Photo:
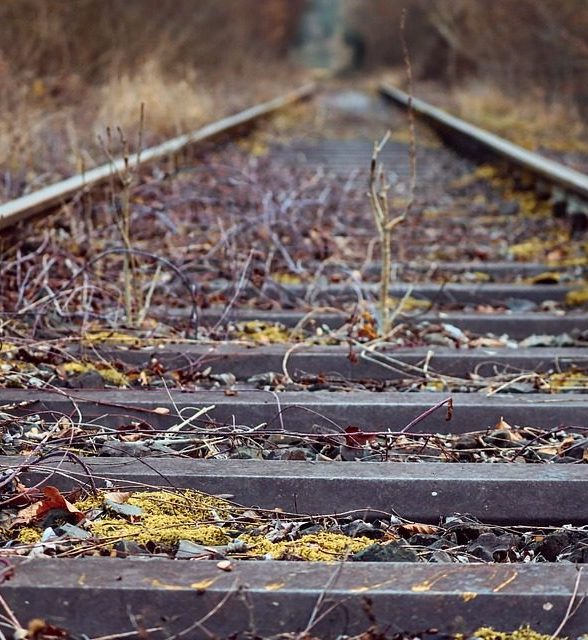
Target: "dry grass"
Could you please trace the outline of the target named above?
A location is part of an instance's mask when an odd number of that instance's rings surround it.
[[[78,97],[56,99],[51,96],[47,81],[38,78],[31,82],[4,74],[0,99],[0,166],[4,175],[3,191],[0,197],[5,200],[55,181],[63,177],[105,161],[104,153],[97,136],[103,137],[107,128],[122,128],[131,140],[135,140],[139,124],[140,105],[144,103],[146,117],[145,142],[149,144],[168,136],[196,128],[219,112],[195,71],[189,69],[183,78],[172,78],[164,74],[156,61],[148,61],[135,72],[115,75],[97,87],[80,86]]]
[[[165,75],[157,61],[149,60],[133,73],[127,72],[110,79],[96,91],[94,99],[97,106],[97,112],[94,122],[94,130],[97,135],[102,134],[106,126],[119,126],[125,131],[132,131],[137,127],[140,104],[145,104],[146,127],[148,132],[159,136],[176,134],[195,128],[210,118],[216,112],[213,108],[213,99],[195,69],[188,69],[182,78],[175,79]]]
[[[542,96],[525,95],[517,98],[510,97],[492,86],[472,83],[451,91],[451,101],[457,114],[464,118],[530,149],[547,148],[557,151],[576,151],[588,153],[588,127],[570,105],[559,102],[548,103]]]
[[[0,201],[10,199],[107,160],[96,135],[105,135],[106,127],[122,128],[129,140],[136,141],[141,103],[145,103],[144,143],[152,144],[243,108],[293,86],[300,78],[288,68],[285,56],[303,4],[301,0],[264,0],[264,12],[260,16],[240,0],[199,0],[197,8],[192,0],[87,0],[71,4],[58,0],[3,0],[0,7]]]
[[[284,74],[285,63],[274,63],[271,74],[259,63],[249,62],[246,73],[233,75],[228,71],[218,78],[189,67],[184,73],[171,75],[163,71],[157,59],[147,61],[136,70],[113,74],[97,86],[89,86],[74,77],[68,81],[68,87],[56,97],[52,93],[50,80],[39,78],[31,79],[0,73],[0,201],[10,199],[106,161],[104,150],[97,137],[104,137],[108,127],[114,132],[119,126],[133,145],[137,138],[141,103],[145,105],[144,143],[149,146],[169,137],[200,127],[205,123],[274,96],[306,80],[304,74],[294,69]]]
[[[250,61],[240,73],[226,71],[219,78],[190,67],[184,73],[171,75],[163,71],[157,59],[147,61],[136,70],[114,73],[103,82],[95,86],[88,86],[73,76],[66,90],[57,97],[52,96],[50,80],[39,78],[33,80],[0,74],[0,201],[14,198],[77,172],[88,169],[107,160],[99,136],[103,138],[108,127],[113,131],[120,127],[133,146],[137,138],[141,104],[145,105],[144,145],[152,145],[165,138],[189,131],[262,100],[268,99],[307,80],[304,72],[288,68],[285,62],[276,62],[271,65]]]

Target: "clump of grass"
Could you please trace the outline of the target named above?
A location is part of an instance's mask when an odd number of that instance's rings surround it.
[[[179,77],[173,77],[163,71],[159,62],[152,59],[147,61],[134,72],[126,71],[109,78],[95,93],[95,102],[98,106],[95,121],[95,129],[98,133],[103,130],[105,125],[118,127],[127,132],[135,132],[137,128],[137,108],[140,103],[145,105],[147,130],[162,135],[172,135],[196,128],[212,116],[214,112],[212,99],[205,89],[196,69],[188,69]]]
[[[467,85],[456,88],[451,92],[451,99],[455,106],[455,111],[463,118],[490,130],[526,148],[535,149],[542,147],[562,152],[571,151],[588,153],[588,128],[568,104],[557,102],[548,103],[542,96],[523,96],[511,97],[490,84],[471,83]]]

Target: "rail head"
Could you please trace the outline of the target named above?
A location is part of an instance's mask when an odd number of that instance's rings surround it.
[[[458,137],[462,140],[466,139],[483,150],[503,159],[536,175],[588,203],[588,175],[567,167],[560,163],[528,150],[507,140],[448,113],[418,98],[411,98],[408,94],[397,88],[387,84],[382,84],[379,91],[384,97],[405,108],[411,107],[418,116],[440,132],[443,137]]]
[[[81,191],[101,184],[124,169],[125,161],[122,157],[113,161],[75,175],[36,191],[0,205],[0,230],[10,227],[21,221],[49,210],[64,203]],[[191,145],[208,139],[247,124],[313,95],[316,90],[315,83],[309,83],[285,94],[246,109],[236,114],[229,116],[186,134],[175,137],[155,146],[142,150],[140,154],[130,154],[128,161],[130,166],[135,167],[169,156]]]

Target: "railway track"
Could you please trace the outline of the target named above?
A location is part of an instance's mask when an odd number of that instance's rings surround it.
[[[388,173],[391,206],[401,210],[409,197],[410,162],[403,113],[375,95],[346,89],[307,87],[141,153],[141,164],[126,187],[115,184],[128,165],[105,166],[0,207],[3,245],[0,418],[3,426],[0,486],[4,505],[1,593],[11,624],[56,637],[144,637],[320,636],[413,633],[435,638],[491,626],[507,631],[526,624],[543,633],[577,637],[588,632],[587,575],[582,571],[588,552],[585,464],[588,460],[585,241],[561,214],[580,215],[588,178],[511,146],[417,101],[416,109],[429,123],[418,128],[417,188],[413,212],[394,240],[394,328],[388,336],[378,336],[379,250],[366,192],[373,142],[390,126],[393,138],[379,156]],[[432,122],[450,142],[477,152],[489,139],[510,168],[480,163],[443,146],[428,128]],[[120,213],[128,199],[130,245],[120,238]],[[406,104],[406,95],[382,87],[384,96]],[[142,292],[138,301],[124,298],[129,283]]]

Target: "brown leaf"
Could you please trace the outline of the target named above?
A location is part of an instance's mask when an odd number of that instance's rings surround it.
[[[29,524],[42,519],[50,510],[55,509],[65,510],[73,515],[76,522],[79,522],[85,518],[84,514],[66,499],[56,487],[50,486],[43,487],[44,498],[26,507],[20,511],[13,522],[13,524]]]
[[[377,437],[370,433],[367,433],[358,427],[352,426],[348,426],[345,430],[346,435],[345,438],[347,447],[364,447],[367,443],[372,443],[377,440]]]
[[[494,428],[498,430],[511,430],[512,426],[503,419],[502,415],[499,421],[495,426]]]
[[[428,524],[416,523],[406,524],[398,528],[399,533],[404,536],[410,536],[416,534],[422,534],[427,535],[434,534],[440,529],[437,526]]]
[[[113,502],[118,504],[122,504],[126,503],[132,494],[131,492],[113,491],[104,493],[104,500],[109,500]]]
[[[33,618],[28,624],[27,632],[26,636],[27,640],[43,640],[51,638],[53,640],[63,639],[65,640],[71,636],[66,630],[48,623],[44,620],[37,618]]]

